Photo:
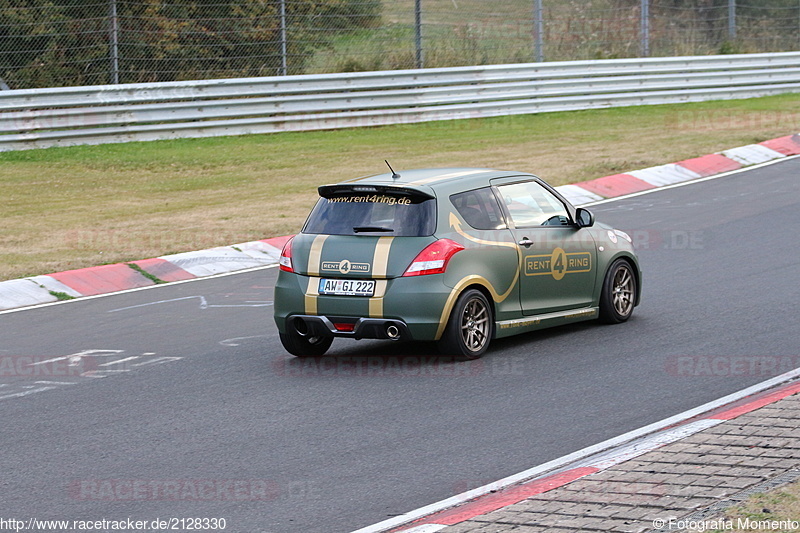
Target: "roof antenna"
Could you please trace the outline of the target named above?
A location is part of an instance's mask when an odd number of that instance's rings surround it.
[[[385,160],[385,162],[391,171],[392,173],[392,177],[393,179],[397,179],[401,177],[400,175],[395,172],[389,163],[388,160]]]

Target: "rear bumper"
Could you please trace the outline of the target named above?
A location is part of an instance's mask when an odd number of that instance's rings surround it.
[[[402,320],[381,318],[332,317],[317,315],[291,315],[286,318],[286,327],[291,327],[302,336],[326,336],[362,339],[414,340],[408,327]]]
[[[391,324],[399,329],[401,338],[405,340],[427,341],[436,340],[444,308],[453,289],[444,285],[442,275],[405,277],[382,280],[374,298],[314,294],[319,279],[280,271],[276,283],[274,297],[274,319],[278,330],[282,333],[296,329],[287,326],[308,325],[318,335],[352,338],[365,338],[382,339],[393,338],[385,332]],[[342,331],[333,325],[341,322],[354,324],[352,331]],[[296,316],[301,322],[293,323]]]

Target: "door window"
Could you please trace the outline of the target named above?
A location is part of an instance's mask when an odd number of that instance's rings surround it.
[[[570,224],[569,214],[563,203],[554,195],[540,184],[534,181],[505,185],[498,187],[507,209],[516,227],[551,226],[565,226]]]

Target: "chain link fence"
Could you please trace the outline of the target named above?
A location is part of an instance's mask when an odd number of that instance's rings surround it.
[[[800,0],[235,0],[0,0],[0,89],[9,89],[360,71],[567,60],[784,51],[800,49]]]

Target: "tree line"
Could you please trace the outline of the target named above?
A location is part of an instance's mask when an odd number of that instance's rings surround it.
[[[381,0],[184,0],[0,0],[0,78],[11,88],[22,88],[109,83],[111,70],[118,69],[118,82],[153,82],[207,78],[275,75],[285,63],[290,73],[301,73],[306,60],[316,48],[325,47],[337,34],[380,24]]]

